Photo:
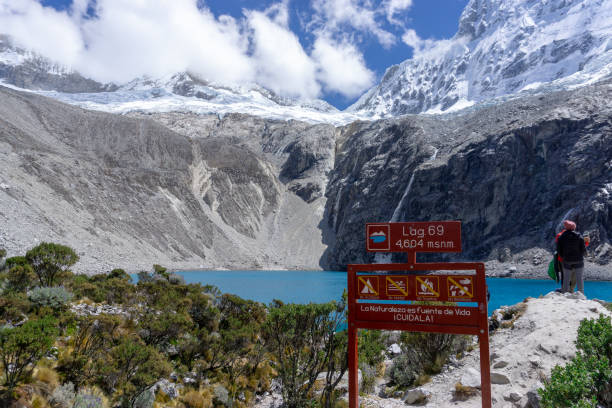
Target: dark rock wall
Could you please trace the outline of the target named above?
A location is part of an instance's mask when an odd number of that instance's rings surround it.
[[[345,131],[327,193],[326,221],[336,235],[322,261],[325,268],[342,269],[349,263],[371,262],[375,256],[365,252],[365,222],[462,220],[463,259],[503,259],[508,255],[532,248],[552,249],[552,239],[563,216],[576,220],[581,231],[589,231],[592,238],[591,252],[601,264],[611,261],[612,219],[612,119],[610,105],[610,84],[603,84],[581,90],[519,100],[450,118],[411,116],[400,119],[353,125]],[[394,255],[394,261],[405,260],[404,255]],[[436,255],[436,259],[445,259],[444,255]]]

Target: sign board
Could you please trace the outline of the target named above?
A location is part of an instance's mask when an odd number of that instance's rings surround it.
[[[396,304],[358,303],[356,311],[356,319],[362,321],[371,321],[392,322],[417,324],[431,324],[457,326],[467,326],[478,328],[478,312],[476,308],[470,307],[428,305]]]
[[[372,252],[461,252],[461,221],[436,221],[434,222],[407,222],[385,223],[370,223],[366,224],[366,250]]]
[[[408,300],[454,302],[473,302],[476,298],[476,284],[475,275],[440,275],[424,274],[401,275],[377,274],[375,275],[357,275],[358,287],[355,295],[357,299],[382,300]]]
[[[479,338],[482,408],[491,408],[491,394],[487,296],[484,263],[416,263],[415,252],[461,252],[461,233],[460,222],[452,221],[435,222],[375,223],[366,225],[367,250],[381,252],[405,251],[409,253],[407,264],[370,264],[348,265],[348,324],[349,352],[349,408],[358,408],[358,358],[357,329],[399,330],[423,332],[475,335]],[[460,306],[461,302],[471,303],[478,306]],[[432,271],[449,271],[445,274],[431,274]]]

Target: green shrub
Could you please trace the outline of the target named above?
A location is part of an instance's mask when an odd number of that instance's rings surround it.
[[[120,277],[113,277],[106,280],[99,285],[100,289],[104,294],[104,301],[110,304],[129,304],[131,297],[135,290],[135,286],[130,281]]]
[[[360,392],[368,394],[369,393],[373,393],[376,383],[376,368],[364,363],[365,364],[360,364],[362,376],[362,379],[360,388]]]
[[[559,407],[569,407],[576,408],[591,407],[595,408],[600,404],[607,407],[612,403],[609,399],[612,389],[612,368],[610,363],[612,356],[612,327],[610,317],[601,316],[597,319],[583,320],[580,325],[576,342],[577,354],[565,367],[557,366],[551,371],[551,378],[539,392],[542,399],[542,406],[546,408]]]
[[[115,268],[117,269],[114,269],[108,274],[106,278],[108,279],[112,279],[116,278],[124,280],[131,282],[131,278],[130,275],[125,272],[125,270],[119,268]]]
[[[172,274],[169,274],[168,279],[169,282],[174,285],[183,285],[185,284],[185,280],[183,276],[174,273],[170,273]]]
[[[580,325],[578,331],[576,345],[577,343],[577,348],[587,355],[602,355],[607,357],[608,361],[612,361],[612,329],[611,318],[603,315],[600,315],[598,319],[583,320]]]
[[[27,265],[18,265],[13,267],[8,271],[7,276],[8,290],[18,292],[24,292],[28,289],[33,286],[36,276],[31,266],[26,264]]]
[[[321,372],[338,373],[336,377],[327,376],[321,399],[327,406],[331,406],[335,388],[347,367],[347,337],[337,332],[345,316],[345,302],[332,302],[321,304],[286,304],[276,301],[270,309],[263,327],[263,334],[268,350],[276,357],[275,368],[278,372],[283,399],[287,407],[293,408],[307,406],[317,377]]]
[[[31,304],[24,293],[11,293],[0,296],[0,325],[5,324],[3,323],[14,324],[26,319],[26,315],[31,307]]]
[[[384,361],[384,353],[386,349],[386,343],[389,336],[382,331],[378,330],[367,330],[359,330],[358,334],[359,362],[375,367],[383,361]]]
[[[85,297],[97,303],[103,302],[106,298],[107,295],[105,289],[98,283],[92,283],[86,276],[80,275],[76,275],[69,284],[70,290],[74,293],[75,297],[80,299]]]
[[[407,387],[415,384],[415,381],[424,379],[431,375],[439,373],[448,359],[449,355],[464,351],[467,347],[469,342],[469,338],[465,336],[437,333],[403,332],[400,337],[400,345],[402,349],[402,353],[395,359],[390,371],[390,376],[394,384],[401,387]]]
[[[25,256],[17,256],[15,257],[7,258],[5,262],[5,266],[8,270],[16,266],[25,266],[30,264],[28,262]]]
[[[418,371],[417,368],[410,359],[406,353],[402,353],[393,360],[393,365],[391,366],[389,374],[390,378],[395,385],[401,387],[406,387],[411,386],[414,382],[418,375]]]
[[[65,308],[70,300],[72,299],[72,294],[62,287],[37,287],[28,292],[28,297],[31,302],[38,307],[49,307],[56,310]]]
[[[30,320],[21,326],[13,328],[4,328],[0,329],[0,359],[4,372],[4,382],[10,391],[21,381],[30,376],[31,372],[36,364],[42,357],[48,353],[58,334],[58,330],[56,329],[57,321],[49,317],[37,320]]]
[[[71,382],[80,388],[87,384],[92,384],[98,376],[96,365],[98,361],[105,361],[108,357],[108,351],[120,337],[118,329],[121,324],[121,318],[113,315],[101,315],[97,316],[80,316],[76,323],[76,328],[69,341],[70,351],[61,354],[58,360],[57,370],[65,382]]]
[[[550,382],[540,392],[543,407],[572,407],[583,406],[578,404],[586,404],[595,408],[597,404],[597,400],[596,396],[597,388],[592,373],[595,369],[605,369],[607,365],[607,361],[602,364],[600,360],[593,356],[586,359],[579,353],[571,362],[564,367],[557,366],[552,370]]]
[[[44,242],[26,252],[26,257],[27,261],[33,268],[40,281],[40,286],[54,286],[61,283],[70,273],[68,268],[77,262],[79,258],[72,248],[60,244]]]
[[[153,282],[154,279],[153,278],[152,274],[151,274],[146,271],[140,271],[137,273],[138,283],[140,284]]]
[[[106,392],[111,393],[116,390],[116,395],[123,407],[133,408],[138,401],[144,402],[142,395],[145,391],[150,389],[157,381],[170,373],[171,367],[165,357],[152,347],[144,344],[136,337],[123,337],[118,340],[118,344],[109,350],[107,354],[97,361],[97,373]]]

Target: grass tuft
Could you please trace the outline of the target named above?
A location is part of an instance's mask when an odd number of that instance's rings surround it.
[[[478,394],[478,392],[476,388],[464,385],[459,382],[455,384],[455,389],[453,395],[455,401],[465,401]]]

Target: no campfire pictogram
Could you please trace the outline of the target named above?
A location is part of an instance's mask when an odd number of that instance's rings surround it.
[[[365,276],[363,277],[358,277],[358,292],[360,298],[378,298],[379,294],[379,286],[378,277],[374,276]]]
[[[439,285],[439,278],[436,276],[416,276],[416,284],[417,296],[421,298],[437,298],[440,296]]]
[[[474,284],[472,276],[456,276],[452,277],[450,276],[447,278],[448,294],[449,299],[460,299],[465,300],[474,298]]]

